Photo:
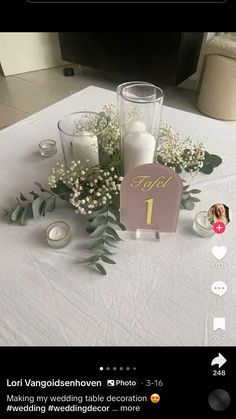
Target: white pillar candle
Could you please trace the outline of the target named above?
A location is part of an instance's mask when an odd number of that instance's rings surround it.
[[[138,120],[133,120],[128,123],[128,124],[126,132],[127,134],[131,132],[144,132],[146,128],[144,123],[142,121]]]
[[[124,172],[125,174],[132,169],[140,165],[153,162],[155,148],[156,142],[154,136],[147,132],[131,132],[126,135],[124,139]]]
[[[97,136],[88,132],[83,132],[80,134],[76,135],[73,139],[72,145],[73,149],[73,158],[76,162],[77,161],[79,160],[82,164],[88,166],[86,167],[90,167],[95,166],[99,164],[98,149],[98,141]],[[90,160],[87,163],[86,160]]]

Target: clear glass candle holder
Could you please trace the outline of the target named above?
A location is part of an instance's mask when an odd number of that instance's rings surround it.
[[[119,113],[121,133],[121,148],[122,174],[125,174],[132,169],[140,165],[155,162],[158,142],[158,136],[160,125],[163,102],[163,91],[158,87],[150,83],[138,82],[122,86],[118,94],[120,95],[120,106]]]
[[[214,231],[212,226],[209,222],[207,214],[207,211],[199,211],[195,216],[193,225],[193,229],[196,233],[197,234],[202,237],[210,237],[214,235]]]
[[[120,122],[121,116],[121,104],[122,102],[121,97],[122,99],[121,93],[124,88],[130,86],[138,84],[144,84],[149,85],[147,84],[154,85],[152,84],[147,82],[139,81],[131,81],[123,83],[119,84],[116,90],[117,92],[117,117]]]
[[[71,232],[70,227],[66,222],[62,221],[55,221],[48,226],[46,230],[46,238],[48,243],[50,247],[55,248],[61,248],[67,246],[71,239]]]
[[[49,139],[48,139],[41,141],[39,144],[39,148],[41,156],[46,157],[51,157],[57,153],[57,145],[55,140]]]
[[[66,165],[69,166],[72,161],[80,161],[83,166],[92,167],[99,165],[99,145],[102,133],[108,128],[109,121],[104,113],[88,112],[74,112],[64,116],[59,120],[58,125],[64,158]]]

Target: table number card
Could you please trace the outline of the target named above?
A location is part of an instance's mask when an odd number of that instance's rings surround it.
[[[159,232],[175,232],[176,230],[183,188],[181,180],[177,173],[166,166],[159,164],[144,164],[135,168],[128,172],[122,181],[120,195],[120,200],[121,222],[125,225],[127,230],[146,229],[151,230],[155,230]]]

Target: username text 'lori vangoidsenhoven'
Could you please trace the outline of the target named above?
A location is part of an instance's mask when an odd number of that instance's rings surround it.
[[[63,380],[59,379],[41,380],[24,379],[16,380],[11,380],[7,379],[7,387],[39,387],[45,389],[43,388],[54,387],[100,387],[102,386],[102,382],[98,380],[99,381],[91,380],[80,380],[76,379],[72,380]]]

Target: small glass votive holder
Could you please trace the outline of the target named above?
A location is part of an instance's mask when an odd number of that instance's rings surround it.
[[[55,248],[61,248],[67,246],[71,239],[71,232],[70,227],[66,222],[60,221],[55,221],[48,226],[46,230],[46,235],[47,241],[50,247]]]
[[[207,214],[207,211],[199,211],[195,216],[194,222],[193,225],[193,229],[196,233],[197,234],[202,237],[210,237],[214,235],[214,231],[211,224],[209,222]]]
[[[39,147],[41,156],[46,157],[51,157],[57,153],[57,145],[55,140],[49,139],[45,139],[47,140],[44,140],[39,143]]]
[[[64,115],[58,122],[58,126],[64,159],[66,166],[70,166],[72,161],[80,161],[81,165],[88,167],[95,167],[101,164],[102,156],[103,158],[102,138],[108,128],[110,121],[108,117],[102,112],[80,111]]]

